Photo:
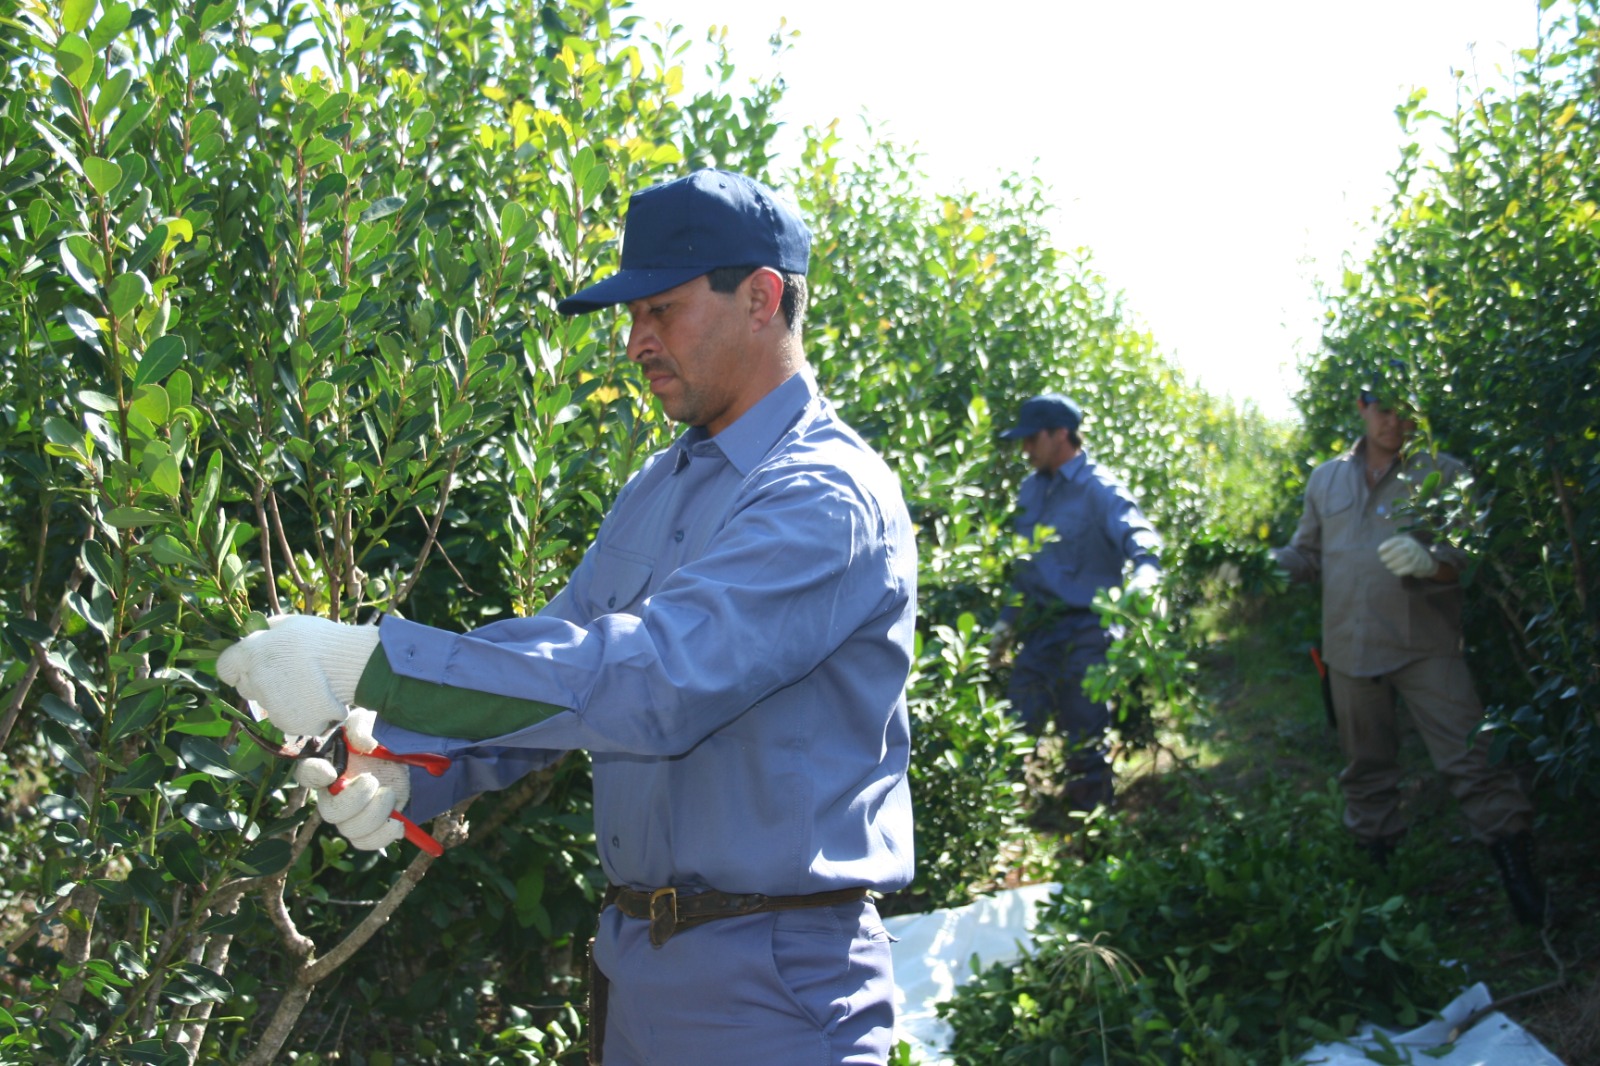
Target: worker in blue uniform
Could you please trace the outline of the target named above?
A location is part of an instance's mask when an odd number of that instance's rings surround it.
[[[1014,568],[1007,600],[991,633],[991,660],[996,666],[1017,646],[1006,692],[1015,716],[1036,737],[1051,725],[1067,744],[1065,795],[1068,810],[1088,811],[1114,800],[1114,782],[1105,744],[1111,708],[1085,694],[1084,681],[1090,667],[1104,662],[1115,634],[1092,608],[1095,596],[1106,589],[1124,587],[1150,595],[1159,583],[1162,540],[1121,480],[1089,456],[1080,433],[1083,412],[1077,403],[1064,395],[1046,392],[1022,403],[1017,424],[1000,433],[1001,439],[1018,441],[1034,472],[1021,483],[1012,530],[1035,546]]]
[[[423,821],[474,794],[505,787],[573,748],[592,753],[598,857],[611,883],[593,949],[599,984],[609,983],[609,1004],[590,1031],[605,1064],[885,1064],[894,1024],[890,943],[871,896],[905,887],[914,872],[905,684],[912,663],[917,569],[912,527],[896,477],[820,394],[801,342],[811,235],[794,207],[748,176],[708,169],[637,192],[629,204],[619,271],[559,303],[568,315],[624,304],[632,321],[626,351],[668,417],[687,428],[626,484],[566,586],[539,613],[456,634],[389,615],[372,627],[290,615],[228,648],[217,672],[289,734],[319,734],[351,718],[354,778],[336,795],[321,787],[317,796],[370,849],[400,837],[395,811]],[[359,758],[369,742],[397,752],[432,751],[454,760],[442,777]]]

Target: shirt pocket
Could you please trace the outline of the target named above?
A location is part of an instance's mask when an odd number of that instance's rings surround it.
[[[1334,483],[1319,503],[1319,515],[1323,529],[1323,545],[1333,549],[1349,547],[1344,541],[1345,534],[1359,521],[1359,510],[1356,506],[1357,495],[1353,487],[1347,484]]]
[[[599,548],[591,587],[594,614],[617,613],[636,613],[649,591],[650,580],[654,571],[654,560],[642,555],[613,548]]]

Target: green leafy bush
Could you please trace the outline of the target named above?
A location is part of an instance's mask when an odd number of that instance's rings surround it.
[[[1600,492],[1600,304],[1600,227],[1595,226],[1600,158],[1597,4],[1579,1],[1544,3],[1541,40],[1503,86],[1460,86],[1454,109],[1432,110],[1418,93],[1398,110],[1410,143],[1403,149],[1377,249],[1327,297],[1326,349],[1305,365],[1308,444],[1320,454],[1344,446],[1353,434],[1355,387],[1378,373],[1394,398],[1420,413],[1424,444],[1450,452],[1469,464],[1475,479],[1450,515],[1476,559],[1467,575],[1470,641],[1475,658],[1498,668],[1478,671],[1496,753],[1529,757],[1561,795],[1592,794],[1600,787],[1600,668]]]
[[[259,0],[72,0],[1,7],[11,35],[0,78],[0,572],[1,852],[0,931],[8,950],[0,1041],[6,1061],[258,1062],[335,1053],[345,1042],[414,1061],[555,1061],[580,1049],[578,957],[601,885],[588,827],[589,777],[581,757],[434,825],[455,847],[440,861],[353,854],[320,824],[281,764],[241,731],[249,714],[209,673],[216,649],[279,609],[360,620],[381,609],[452,629],[539,608],[561,584],[618,488],[673,431],[622,358],[623,316],[558,317],[553,301],[614,262],[622,206],[629,191],[704,162],[771,174],[773,84],[732,92],[729,56],[713,54],[714,89],[685,94],[680,39],[639,40],[621,2],[558,0],[486,13],[481,3],[277,5]],[[911,703],[917,722],[919,879],[900,906],[957,902],[996,873],[1014,830],[1016,740],[982,664],[983,628],[1004,577],[1005,518],[1021,465],[993,447],[993,424],[1030,392],[1063,387],[1086,400],[1100,452],[1124,470],[1169,530],[1230,510],[1205,473],[1251,436],[1252,420],[1222,418],[1123,317],[1119,298],[1084,256],[1056,252],[1040,223],[1049,203],[1037,181],[1010,178],[995,195],[925,193],[907,154],[878,145],[846,165],[834,131],[817,131],[787,180],[821,235],[808,340],[825,387],[896,468],[919,524],[924,615]]]
[[[1062,890],[1041,911],[1034,949],[1014,966],[991,967],[940,1009],[955,1027],[954,1060],[979,1066],[1007,1063],[1251,1063],[1284,1060],[1318,1040],[1349,1033],[1358,1020],[1407,1024],[1446,996],[1457,975],[1440,962],[1429,930],[1403,897],[1384,898],[1367,859],[1353,848],[1339,821],[1340,800],[1332,791],[1295,796],[1269,780],[1248,804],[1257,814],[1246,821],[1240,804],[1178,785],[1172,811],[1141,821],[1111,821],[1102,830],[1103,860],[1062,870]]]

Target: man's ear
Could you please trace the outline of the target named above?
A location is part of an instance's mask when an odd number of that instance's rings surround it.
[[[748,287],[748,307],[755,330],[765,328],[780,311],[784,285],[782,276],[776,271],[767,267],[761,267],[748,276],[745,283]]]

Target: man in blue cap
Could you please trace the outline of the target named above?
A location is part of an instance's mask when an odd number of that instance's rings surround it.
[[[1031,556],[1020,561],[1013,574],[1011,593],[991,636],[991,665],[1000,665],[1013,643],[1020,643],[1011,671],[1007,694],[1014,712],[1030,733],[1040,735],[1050,723],[1068,744],[1066,804],[1070,810],[1087,811],[1112,801],[1115,789],[1103,739],[1111,719],[1108,705],[1088,699],[1082,686],[1089,666],[1104,661],[1113,635],[1090,607],[1097,592],[1124,584],[1124,570],[1131,564],[1130,590],[1151,591],[1159,579],[1162,541],[1122,482],[1088,456],[1079,433],[1083,412],[1070,398],[1051,392],[1024,401],[1018,423],[1000,434],[1004,440],[1019,440],[1034,471],[1021,485],[1014,521],[1014,532],[1039,545]]]
[[[913,652],[916,566],[912,526],[895,476],[819,394],[800,342],[810,235],[797,213],[763,185],[736,173],[706,170],[640,191],[630,201],[619,272],[560,302],[569,315],[624,303],[632,321],[626,350],[668,416],[689,428],[627,483],[566,587],[538,614],[456,635],[391,616],[373,628],[288,616],[225,651],[217,671],[289,734],[320,733],[350,716],[356,748],[439,752],[455,760],[447,775],[396,774],[353,754],[354,781],[335,796],[319,788],[319,805],[359,846],[379,847],[399,834],[393,811],[425,820],[469,796],[505,786],[574,748],[592,753],[598,854],[611,883],[593,949],[592,1062],[626,1064],[885,1063],[890,1053],[894,991],[888,939],[870,896],[909,884],[913,861],[905,687]]]

